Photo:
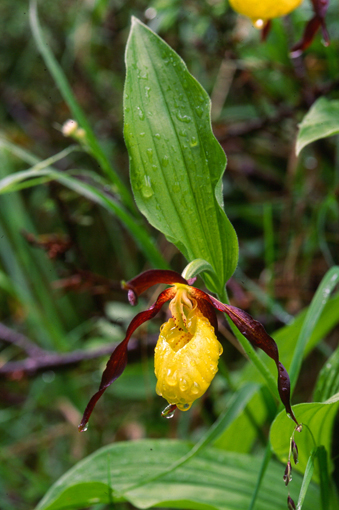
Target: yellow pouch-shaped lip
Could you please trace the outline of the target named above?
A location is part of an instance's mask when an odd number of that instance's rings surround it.
[[[301,4],[303,0],[239,0],[230,0],[230,3],[233,9],[239,13],[248,17],[255,21],[259,19],[265,21],[270,19],[287,15]]]
[[[213,328],[206,317],[193,310],[187,318],[187,333],[178,327],[172,318],[162,326],[155,350],[155,374],[157,378],[156,392],[171,404],[176,404],[179,409],[183,411],[188,410],[194,401],[205,393],[218,369],[218,360],[223,348],[217,339]]]

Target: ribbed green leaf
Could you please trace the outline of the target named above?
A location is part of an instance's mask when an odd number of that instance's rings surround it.
[[[35,510],[55,510],[69,508],[82,508],[96,503],[127,500],[138,508],[147,508],[155,506],[196,510],[247,510],[257,483],[260,459],[252,456],[228,453],[212,448],[205,449],[183,466],[164,477],[133,490],[128,489],[145,479],[155,475],[165,467],[174,463],[190,451],[191,445],[185,441],[159,440],[147,440],[138,442],[116,443],[99,450],[79,463],[59,480],[49,491]],[[257,507],[261,510],[286,510],[286,489],[282,480],[283,465],[271,461],[257,499]],[[319,510],[319,489],[311,484],[307,498],[308,510]],[[301,476],[295,476],[293,487],[297,494],[301,485]]]
[[[297,156],[305,146],[316,140],[330,136],[339,133],[339,100],[334,100],[330,101],[323,97],[320,97],[313,105],[299,126],[299,131],[297,139],[296,150]]]
[[[318,403],[300,404],[292,407],[299,422],[305,424],[301,433],[296,432],[295,438],[299,451],[299,462],[295,467],[296,470],[303,472],[305,471],[309,456],[314,447],[320,446],[324,446],[327,452],[331,452],[333,422],[339,407],[339,392],[330,399],[323,403]],[[289,440],[295,425],[287,416],[285,412],[281,412],[273,422],[270,433],[270,438],[273,450],[282,462],[287,463]],[[319,481],[319,467],[315,464],[314,473],[315,480]],[[329,469],[332,470],[333,466],[329,462]]]
[[[210,263],[216,274],[212,276],[205,272],[205,280],[213,291],[221,290],[234,271],[238,257],[238,245],[235,232],[223,209],[222,188],[221,180],[226,164],[226,156],[211,131],[210,110],[210,99],[198,82],[191,76],[181,58],[163,41],[137,19],[133,18],[131,31],[127,45],[126,54],[127,75],[125,84],[124,105],[125,124],[124,133],[130,159],[130,172],[133,191],[138,207],[152,225],[165,234],[168,240],[176,245],[190,262],[195,259],[203,259]]]

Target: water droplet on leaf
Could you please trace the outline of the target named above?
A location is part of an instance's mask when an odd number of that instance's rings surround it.
[[[141,192],[144,198],[149,198],[153,196],[154,192],[151,186],[151,181],[149,176],[144,176],[144,183],[141,187]]]
[[[139,119],[142,120],[144,120],[145,116],[144,113],[140,107],[137,107]]]
[[[189,123],[191,122],[191,117],[187,115],[182,115],[181,112],[176,112],[176,116],[177,118],[180,122]]]
[[[198,116],[199,117],[201,118],[203,114],[203,110],[201,106],[197,106],[196,107],[195,106],[196,112]]]
[[[169,163],[169,158],[166,154],[162,159],[162,165],[163,167],[167,167]]]

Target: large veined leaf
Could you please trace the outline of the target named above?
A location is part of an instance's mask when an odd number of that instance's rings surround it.
[[[295,467],[296,470],[304,472],[311,452],[315,447],[324,446],[327,452],[331,451],[332,432],[334,419],[338,411],[339,405],[339,393],[322,403],[313,403],[299,404],[293,407],[293,409],[300,423],[304,425],[302,432],[295,432],[295,438],[299,451],[299,462]],[[288,455],[288,447],[289,439],[295,426],[295,424],[287,417],[284,411],[277,416],[272,425],[270,434],[270,438],[273,450],[281,461],[286,463]],[[319,482],[319,468],[315,464],[314,477]],[[330,470],[334,467],[329,463]]]
[[[97,503],[108,503],[112,501],[128,501],[138,508],[148,508],[154,506],[162,506],[172,508],[206,510],[247,510],[257,481],[260,459],[250,456],[230,453],[212,448],[206,448],[183,466],[165,476],[143,485],[142,480],[155,476],[165,468],[175,462],[190,451],[191,445],[185,441],[163,440],[145,440],[136,442],[115,443],[99,450],[79,463],[61,478],[48,492],[35,510],[53,510],[85,507]],[[259,494],[256,508],[263,510],[286,510],[286,489],[282,480],[283,465],[271,461]],[[319,492],[317,486],[311,485],[306,498],[309,510],[319,510]],[[296,475],[292,488],[297,495],[301,485],[301,477]]]
[[[130,158],[130,172],[132,188],[138,207],[152,225],[165,234],[168,240],[176,245],[190,262],[195,259],[204,259],[212,265],[215,275],[205,273],[205,279],[211,290],[220,291],[235,269],[238,258],[238,246],[236,234],[223,209],[222,186],[221,180],[226,164],[226,155],[212,133],[210,117],[210,100],[206,92],[188,71],[184,62],[165,42],[134,17],[126,51],[126,63],[127,71],[124,95],[124,135]]]
[[[299,131],[297,139],[296,150],[297,156],[304,147],[314,141],[339,133],[339,100],[328,100],[321,96],[313,105],[299,126]]]

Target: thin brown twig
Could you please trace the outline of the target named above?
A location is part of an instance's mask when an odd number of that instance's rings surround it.
[[[38,346],[32,341],[23,334],[17,332],[0,323],[0,340],[4,341],[4,342],[12,344],[20,348],[25,351],[28,356],[33,358],[41,356],[45,351]]]
[[[109,344],[94,350],[78,350],[68,353],[62,353],[62,354],[46,351],[39,348],[34,354],[35,355],[18,361],[11,361],[0,367],[0,378],[11,378],[20,379],[25,376],[32,376],[39,372],[66,367],[77,364],[83,361],[98,358],[112,353],[117,345],[117,343]],[[131,339],[128,348],[129,352],[137,349],[137,339]]]
[[[77,350],[67,353],[56,353],[42,349],[34,344],[33,342],[23,335],[19,334],[0,324],[0,338],[23,349],[29,356],[22,360],[8,362],[0,367],[0,378],[20,379],[25,376],[33,376],[37,373],[52,370],[60,369],[78,364],[83,361],[89,360],[109,355],[114,351],[118,343],[114,342],[99,348],[91,350]],[[139,342],[137,338],[131,338],[128,347],[129,352],[137,350]],[[157,339],[157,335],[148,335],[148,344],[154,346]],[[7,332],[7,335],[2,335],[1,332]]]

